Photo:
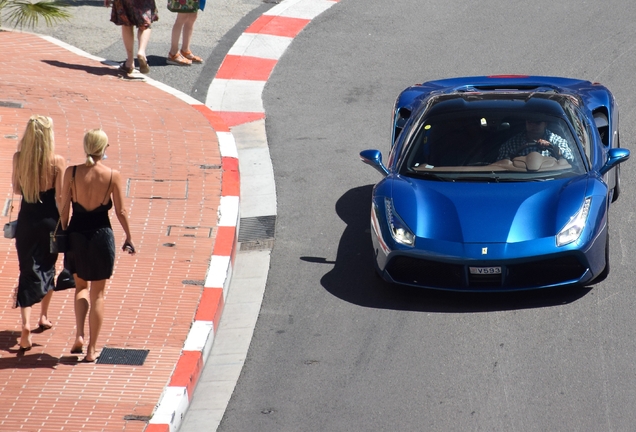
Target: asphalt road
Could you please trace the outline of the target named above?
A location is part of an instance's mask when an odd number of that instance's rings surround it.
[[[633,369],[636,352],[633,328],[635,306],[633,258],[635,250],[632,160],[623,165],[623,196],[611,210],[612,272],[607,280],[593,288],[504,295],[452,295],[397,289],[382,283],[373,274],[369,231],[370,193],[380,174],[358,161],[359,150],[376,147],[386,153],[389,147],[391,107],[399,90],[414,83],[450,76],[512,73],[572,76],[602,82],[615,92],[621,111],[621,145],[634,149],[635,94],[631,85],[636,55],[634,48],[636,4],[629,2],[483,0],[479,2],[439,0],[394,2],[343,0],[313,21],[296,39],[276,68],[264,91],[267,132],[277,185],[278,205],[276,239],[265,297],[246,363],[219,431],[384,431],[388,430],[465,431],[633,431],[636,379]]]
[[[246,363],[219,431],[382,431],[386,430],[475,431],[631,431],[636,421],[636,373],[636,340],[632,337],[636,303],[633,284],[636,236],[630,228],[635,216],[633,160],[622,165],[623,194],[610,213],[612,272],[607,280],[591,289],[500,295],[456,295],[397,289],[378,280],[373,274],[368,220],[370,191],[380,174],[359,162],[358,151],[368,148],[389,149],[391,107],[399,90],[414,83],[449,76],[517,73],[572,76],[601,82],[614,91],[621,110],[621,146],[634,150],[636,94],[631,86],[636,56],[636,3],[621,0],[593,1],[445,0],[386,2],[375,0],[343,0],[313,21],[295,40],[277,65],[263,95],[278,197],[276,240],[263,304]],[[211,2],[197,23],[194,46],[207,60],[204,66],[188,69],[164,66],[172,20],[165,7],[153,32],[149,53],[151,76],[201,100],[220,60],[240,31],[271,5],[256,0],[224,3]],[[108,19],[108,11],[96,2],[77,7],[79,19],[70,27],[52,35],[101,57],[120,61],[124,56],[118,30]]]

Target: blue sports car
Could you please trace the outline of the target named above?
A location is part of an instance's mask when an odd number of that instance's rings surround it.
[[[407,88],[397,98],[394,108],[391,151],[385,163],[379,150],[365,150],[360,153],[362,161],[376,168],[384,177],[372,190],[371,231],[376,269],[385,281],[416,287],[458,291],[506,291],[593,284],[604,280],[609,272],[609,207],[620,195],[620,164],[629,158],[630,152],[619,145],[618,109],[611,91],[598,83],[568,78],[515,75],[453,78],[427,82]]]

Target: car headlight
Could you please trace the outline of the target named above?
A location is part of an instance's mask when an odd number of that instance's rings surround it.
[[[562,246],[578,240],[583,230],[587,220],[591,202],[591,197],[587,197],[579,210],[568,222],[561,230],[556,237],[557,246]]]
[[[415,236],[397,213],[393,207],[391,199],[385,198],[386,217],[391,234],[394,240],[399,243],[409,246],[414,246]]]

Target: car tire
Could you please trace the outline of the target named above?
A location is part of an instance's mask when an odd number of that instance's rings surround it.
[[[601,273],[590,283],[592,284],[596,284],[601,282],[605,280],[608,276],[610,271],[609,250],[609,232],[608,232],[606,240],[605,253],[605,267]],[[609,231],[609,226],[608,229]]]
[[[620,190],[621,192],[620,185],[620,166],[616,166],[615,177],[615,186],[613,190],[612,200],[611,201],[612,203],[617,201],[620,195]]]

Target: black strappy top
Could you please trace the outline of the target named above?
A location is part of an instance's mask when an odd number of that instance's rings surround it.
[[[34,203],[29,203],[23,199],[20,202],[19,218],[24,220],[35,221],[43,220],[41,218],[49,218],[57,220],[59,217],[55,199],[55,189],[53,188],[46,191],[40,192],[39,196],[40,200]]]
[[[106,195],[98,207],[89,211],[84,208],[81,204],[76,201],[72,201],[73,214],[68,229],[75,232],[83,232],[92,231],[103,228],[111,228],[110,220],[107,212],[112,208],[112,201],[109,197],[109,192],[112,181],[112,168],[111,170],[111,176],[107,190]],[[73,166],[73,179],[75,178],[76,166]],[[108,202],[106,204],[102,203],[108,198]]]

